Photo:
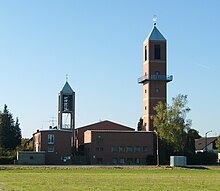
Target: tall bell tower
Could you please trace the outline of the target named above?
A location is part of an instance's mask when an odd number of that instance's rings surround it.
[[[168,76],[166,71],[167,67],[166,56],[166,40],[157,28],[156,25],[156,20],[154,20],[154,25],[152,30],[148,36],[143,43],[143,76],[138,79],[138,83],[143,84],[143,125],[145,131],[154,131],[153,121],[151,120],[151,116],[155,114],[155,112],[153,108],[157,105],[159,101],[166,103],[167,91],[167,82],[171,82],[174,76]]]
[[[66,82],[63,88],[59,93],[58,100],[58,129],[65,130],[69,130],[74,131],[75,125],[75,93],[72,89],[67,81]]]

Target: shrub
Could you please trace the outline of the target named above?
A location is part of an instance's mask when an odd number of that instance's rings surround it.
[[[8,164],[14,164],[14,160],[17,159],[13,156],[0,156],[0,163],[1,165]]]
[[[212,152],[198,152],[200,153],[196,153],[194,158],[193,163],[197,165],[213,165],[217,163],[217,154]]]

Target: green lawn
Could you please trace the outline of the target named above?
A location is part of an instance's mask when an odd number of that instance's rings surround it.
[[[162,169],[152,168],[128,168],[124,167],[98,168],[66,168],[32,168],[34,169],[26,168],[0,168],[0,190],[11,190],[15,191],[20,190],[36,190],[41,191],[45,190],[50,191],[50,190],[65,191],[71,190],[72,191],[87,191],[92,190],[97,191],[116,190],[114,191],[126,190],[161,191],[165,190],[174,191],[182,190],[187,191],[205,191],[220,190],[220,170],[206,170],[184,169],[176,169],[166,168]]]

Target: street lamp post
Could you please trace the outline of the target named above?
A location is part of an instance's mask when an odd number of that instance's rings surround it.
[[[156,135],[156,150],[157,162],[157,166],[159,166],[159,141],[158,134],[156,130],[154,130],[154,131]]]
[[[211,130],[205,133],[205,150],[207,153],[207,134],[213,131]]]

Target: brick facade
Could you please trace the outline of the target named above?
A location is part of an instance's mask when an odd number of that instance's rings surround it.
[[[52,129],[50,130],[37,131],[33,136],[34,146],[34,151],[36,152],[45,151],[45,164],[70,164],[71,162],[72,151],[71,146],[71,142],[72,132],[63,130]]]
[[[90,164],[109,164],[107,165],[114,164],[121,165],[148,164],[150,163],[149,158],[153,156],[154,154],[153,142],[154,142],[154,132],[145,132],[123,131],[119,131],[115,130],[111,131],[103,130],[89,130],[84,133],[85,143],[85,154]]]
[[[48,130],[38,131],[33,135],[34,147],[34,152],[40,152],[45,151],[45,164],[71,164],[72,160],[77,164],[118,164],[122,165],[127,164],[149,164],[149,157],[153,156],[155,152],[153,147],[154,139],[154,132],[137,132],[133,129],[119,124],[108,121],[101,122],[82,127],[75,130],[75,140],[78,144],[78,148],[73,149],[71,142],[72,136],[72,132],[63,130],[56,129],[52,129]],[[84,163],[79,163],[79,159],[83,159]]]

